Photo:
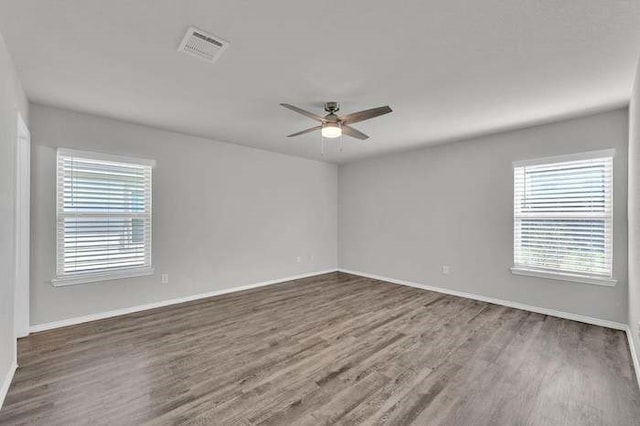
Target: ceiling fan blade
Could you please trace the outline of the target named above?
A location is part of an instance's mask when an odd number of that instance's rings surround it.
[[[325,122],[324,118],[318,115],[289,104],[285,103],[281,103],[280,105],[286,108],[320,122]]]
[[[365,140],[369,138],[369,136],[345,124],[342,124],[341,129],[342,127],[342,133],[349,136],[362,140]]]
[[[322,129],[322,125],[318,125],[320,126],[317,126],[304,130],[288,135],[287,137],[292,137],[297,136],[308,133],[318,130],[320,130]]]
[[[341,117],[341,121],[345,122],[350,124],[366,120],[386,114],[392,112],[392,109],[388,106],[383,106],[349,114],[345,116]]]

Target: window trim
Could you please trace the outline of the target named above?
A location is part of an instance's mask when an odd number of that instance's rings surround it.
[[[512,266],[510,269],[513,275],[527,276],[539,278],[543,278],[580,283],[613,287],[617,284],[617,280],[612,278],[597,277],[595,276],[579,275],[567,273],[542,270],[538,270],[533,268],[528,268]]]
[[[513,168],[545,164],[550,163],[559,163],[564,162],[585,160],[601,158],[610,157],[615,159],[615,148],[610,148],[612,149],[597,150],[585,152],[554,156],[543,157],[531,159],[513,161]]]
[[[513,275],[517,275],[566,281],[612,287],[616,285],[617,281],[614,277],[614,243],[613,239],[614,229],[614,197],[615,187],[614,174],[612,175],[611,188],[611,277],[595,275],[573,273],[569,272],[549,270],[515,264],[515,257],[512,258],[514,263],[510,270]],[[615,148],[598,150],[579,153],[514,161],[512,163],[512,169],[529,166],[558,163],[603,158],[612,158],[612,168],[615,168]],[[514,234],[512,240],[514,257],[516,248],[515,243],[515,216],[516,212],[514,208],[513,213]],[[513,194],[515,197],[515,181],[511,181],[514,186]]]
[[[149,238],[149,265],[117,269],[111,271],[107,271],[79,273],[65,276],[58,276],[58,263],[60,254],[58,240],[58,228],[60,215],[58,197],[60,196],[59,187],[59,183],[60,175],[56,166],[56,254],[55,258],[56,266],[56,277],[50,280],[51,284],[56,287],[73,285],[103,281],[115,280],[119,279],[152,275],[154,271],[152,260],[152,232]],[[59,156],[74,156],[93,160],[113,162],[145,166],[150,167],[152,170],[156,164],[155,160],[121,156],[94,152],[63,148],[58,148],[56,154],[56,164]],[[153,192],[153,186],[152,184],[153,176],[152,172],[149,193],[149,215],[151,222],[153,216],[152,212],[153,202],[152,196]],[[91,216],[90,212],[85,216]]]
[[[154,168],[156,164],[155,160],[115,155],[95,152],[64,148],[57,148],[57,155],[70,156],[85,157],[89,159],[103,161],[108,161],[141,165]]]
[[[69,276],[51,279],[52,286],[58,287],[102,281],[115,280],[119,279],[137,277],[151,275],[155,272],[153,267],[135,267],[124,269],[111,271],[107,273],[92,273],[80,274],[73,276]]]

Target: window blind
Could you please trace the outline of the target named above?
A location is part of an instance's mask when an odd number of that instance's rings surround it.
[[[57,159],[57,277],[62,278],[97,274],[105,275],[135,268],[151,268],[151,209],[152,167],[143,160],[137,162],[113,161],[109,156],[59,149]]]
[[[612,278],[612,239],[613,153],[605,157],[574,159],[564,161],[514,165],[514,266],[520,268],[592,277]]]

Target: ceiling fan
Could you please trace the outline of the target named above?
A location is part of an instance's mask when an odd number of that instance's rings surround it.
[[[324,138],[335,138],[339,137],[343,134],[362,140],[366,140],[370,137],[350,126],[352,124],[380,116],[392,112],[392,109],[388,106],[384,106],[361,111],[345,115],[341,117],[336,114],[340,108],[339,103],[335,102],[326,102],[323,109],[328,113],[324,117],[289,104],[285,103],[279,104],[286,108],[306,116],[321,123],[320,125],[298,132],[288,135],[288,137],[293,137],[319,130]]]

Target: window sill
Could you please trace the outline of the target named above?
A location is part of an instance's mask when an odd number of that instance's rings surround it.
[[[575,282],[587,284],[606,286],[612,287],[617,284],[617,280],[601,277],[593,277],[569,274],[565,273],[558,273],[518,267],[510,267],[512,274],[519,275],[558,280]]]
[[[151,275],[154,273],[154,269],[150,267],[146,268],[138,268],[116,271],[105,273],[97,273],[77,275],[52,279],[51,284],[56,287],[67,286],[102,281]]]

